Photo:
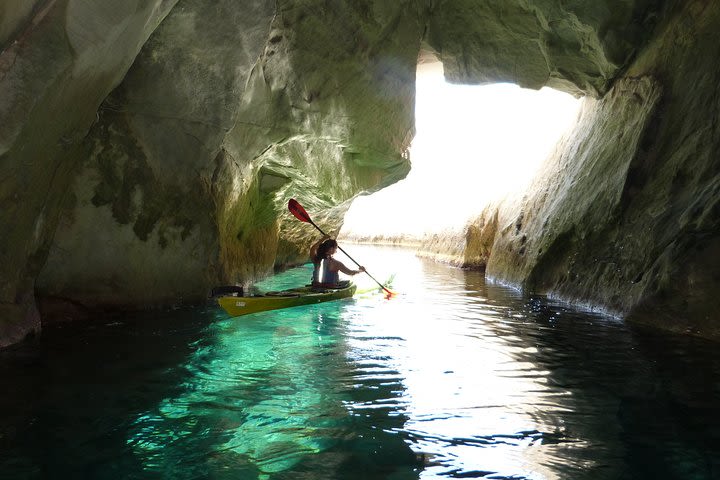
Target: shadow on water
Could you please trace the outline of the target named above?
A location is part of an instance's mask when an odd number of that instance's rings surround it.
[[[645,330],[636,332],[636,349],[645,361],[647,374],[638,385],[623,391],[618,416],[623,428],[622,441],[627,444],[627,462],[636,478],[642,473],[648,477],[665,478],[720,479],[720,352],[716,343],[694,338],[660,334]]]
[[[202,310],[180,310],[124,318],[120,317],[88,323],[58,325],[45,329],[42,336],[25,343],[0,351],[0,380],[4,386],[0,401],[0,478],[119,478],[119,472],[141,471],[142,467],[131,455],[124,437],[136,414],[179,388],[183,373],[177,368],[204,339],[203,329],[215,316],[215,312]]]

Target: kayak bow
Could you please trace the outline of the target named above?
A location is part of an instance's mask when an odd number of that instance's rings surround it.
[[[218,303],[230,316],[237,316],[272,310],[308,305],[336,300],[353,296],[356,291],[356,285],[350,283],[347,287],[335,289],[325,289],[318,291],[309,286],[274,292],[267,292],[261,295],[249,296],[223,296],[218,298]]]

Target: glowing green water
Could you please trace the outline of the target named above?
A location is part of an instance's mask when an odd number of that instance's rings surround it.
[[[483,478],[574,479],[717,478],[720,467],[720,354],[715,344],[630,330],[619,320],[577,312],[539,298],[525,298],[503,287],[486,285],[481,275],[422,261],[405,251],[353,246],[352,253],[379,279],[396,272],[395,289],[402,294],[388,301],[376,295],[231,319],[215,307],[109,319],[48,329],[38,340],[0,352],[0,412],[0,478],[337,479]],[[279,289],[305,283],[311,271],[306,268],[283,273],[259,286],[265,289]]]
[[[208,327],[207,334],[213,341],[199,344],[184,367],[189,375],[178,395],[163,399],[155,408],[140,415],[134,423],[128,442],[147,469],[167,472],[178,470],[174,475],[184,475],[189,469],[203,475],[208,464],[221,463],[223,468],[239,469],[249,476],[288,471],[307,458],[325,451],[340,442],[348,425],[348,413],[343,404],[351,400],[347,368],[338,358],[343,355],[342,337],[337,334],[337,323],[346,304],[326,305],[260,314],[240,319],[220,319]],[[301,284],[309,275],[310,269],[303,269],[303,274],[292,272],[263,285],[269,289]],[[205,439],[198,451],[198,438]],[[167,445],[174,445],[179,450],[168,450]]]

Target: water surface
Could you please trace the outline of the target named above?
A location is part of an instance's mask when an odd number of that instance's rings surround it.
[[[0,478],[361,479],[489,478],[496,479],[720,479],[720,348],[710,342],[632,329],[617,319],[575,310],[539,297],[528,297],[501,286],[485,284],[482,275],[421,260],[404,250],[351,246],[346,248],[379,279],[395,274],[394,289],[401,294],[390,300],[376,295],[231,319],[215,306],[118,317],[49,328],[38,339],[0,351]],[[305,284],[311,272],[308,266],[275,276],[259,285],[264,290]]]

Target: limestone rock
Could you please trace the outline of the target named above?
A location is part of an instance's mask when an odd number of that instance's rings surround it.
[[[231,1],[215,2],[213,9],[198,1],[183,1],[176,6],[145,44],[121,85],[103,102],[98,113],[98,120],[78,150],[78,167],[48,259],[36,285],[41,296],[70,300],[88,307],[142,307],[198,301],[207,295],[207,285],[219,283],[218,237],[212,179],[216,168],[224,167],[223,137],[233,126],[246,83],[255,60],[263,51],[274,11],[273,2],[251,2],[240,12]]]
[[[74,160],[73,151],[96,117],[97,108],[110,91],[121,81],[144,42],[174,3],[166,0],[117,2],[113,0],[87,2],[76,0],[4,3],[1,11],[3,20],[3,49],[0,55],[0,208],[0,220],[4,233],[0,240],[0,305],[4,332],[15,332],[11,335],[0,335],[0,346],[16,341],[23,336],[23,331],[37,330],[38,324],[33,297],[35,280],[43,265],[55,231],[60,201],[67,190],[73,176]],[[15,328],[13,323],[27,325],[28,329]]]
[[[668,6],[656,37],[629,69],[627,74],[602,101],[587,100],[582,121],[549,162],[549,166],[526,197],[501,206],[499,230],[488,265],[488,275],[503,281],[624,316],[633,321],[684,333],[720,338],[720,303],[716,300],[720,284],[720,210],[719,149],[720,73],[715,60],[720,53],[716,35],[720,22],[720,7],[705,1]]]
[[[5,234],[0,239],[0,344],[12,343],[40,325],[33,296],[64,301],[71,309],[165,305],[198,300],[217,282],[246,282],[301,259],[315,231],[289,217],[285,204],[295,196],[329,232],[337,232],[351,199],[404,178],[411,164],[406,152],[413,135],[414,75],[420,53],[441,60],[451,81],[473,83],[507,81],[534,88],[548,85],[591,98],[580,134],[558,156],[567,166],[551,197],[528,195],[518,236],[513,233],[519,213],[508,205],[487,217],[464,241],[472,243],[463,262],[487,263],[490,274],[582,299],[599,284],[621,296],[590,296],[631,314],[638,305],[670,305],[687,294],[698,295],[696,315],[711,315],[710,294],[717,282],[702,255],[715,255],[716,199],[717,96],[716,43],[718,7],[705,1],[611,0],[588,2],[549,0],[441,0],[321,0],[247,1],[141,0],[11,0],[0,5],[0,224]],[[644,275],[626,292],[625,277],[615,282],[586,255],[578,274],[598,277],[576,287],[562,277],[575,252],[603,245],[634,252],[624,275],[642,271]],[[583,218],[566,218],[556,206],[563,204]],[[657,241],[638,240],[639,233],[649,226]],[[552,230],[544,230],[540,212],[547,212]],[[488,257],[489,238],[497,239]],[[515,245],[526,234],[526,247]],[[665,294],[668,302],[653,303]]]
[[[444,66],[446,78],[453,82],[475,84],[510,82],[524,87],[537,89],[548,86],[579,95],[599,96],[607,92],[617,74],[643,46],[648,34],[654,26],[661,0],[624,1],[616,0],[590,2],[543,0],[495,0],[479,2],[472,0],[446,0],[436,4],[430,19],[428,31],[428,42],[439,54]]]
[[[317,213],[317,218],[330,232],[338,229],[349,199],[362,190],[373,190],[403,177],[410,166],[402,154],[411,138],[413,78],[420,32],[419,22],[396,23],[407,11],[407,6],[373,8],[339,5],[320,12],[309,2],[297,2],[277,10],[275,2],[259,1],[240,10],[234,1],[217,2],[212,10],[198,0],[184,0],[177,5],[147,42],[123,82],[101,106],[99,120],[86,139],[78,161],[81,165],[37,289],[43,299],[69,299],[88,307],[120,307],[161,305],[200,300],[218,283],[246,283],[271,273],[275,266],[304,260],[306,245],[318,232],[287,217],[286,200],[294,195]],[[321,26],[342,24],[346,30],[325,35]]]
[[[487,268],[488,275],[509,283],[525,285],[528,290],[539,292],[563,292],[575,301],[583,301],[583,296],[574,292],[591,291],[599,277],[606,273],[616,279],[615,289],[633,289],[632,281],[614,275],[629,267],[634,260],[630,251],[627,258],[619,245],[607,245],[607,230],[612,230],[622,206],[626,181],[663,90],[653,79],[646,77],[636,80],[623,80],[601,101],[589,99],[585,101],[577,126],[558,146],[554,155],[524,196],[501,206],[497,233]]]

